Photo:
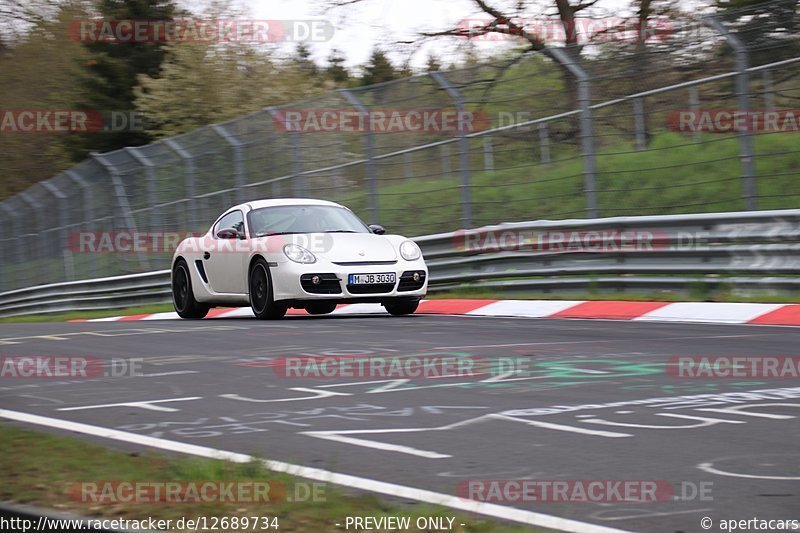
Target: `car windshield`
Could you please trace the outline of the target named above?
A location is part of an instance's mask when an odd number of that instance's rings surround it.
[[[256,209],[248,213],[248,223],[253,237],[260,237],[277,234],[300,233],[338,232],[349,233],[370,233],[369,228],[353,213],[345,208],[327,205],[293,205],[289,206],[278,206]]]

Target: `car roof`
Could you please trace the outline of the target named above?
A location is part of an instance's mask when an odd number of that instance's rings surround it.
[[[323,205],[339,207],[345,207],[333,202],[324,200],[305,198],[278,198],[274,199],[265,199],[252,201],[241,204],[230,209],[239,208],[245,210],[258,209],[268,207],[299,205]]]

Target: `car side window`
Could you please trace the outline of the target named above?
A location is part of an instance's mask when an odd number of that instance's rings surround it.
[[[229,213],[219,220],[213,232],[215,237],[219,231],[226,229],[233,229],[241,233],[244,233],[244,219],[241,211],[234,211]]]

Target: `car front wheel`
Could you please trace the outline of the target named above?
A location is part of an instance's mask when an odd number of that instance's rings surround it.
[[[419,304],[419,300],[399,300],[401,301],[386,302],[383,304],[388,313],[395,316],[400,316],[412,314],[417,310]]]
[[[279,319],[283,317],[287,311],[287,307],[274,302],[271,278],[267,263],[262,257],[255,261],[250,270],[249,277],[249,297],[251,307],[256,318],[263,320],[272,319]]]
[[[197,302],[194,296],[191,283],[191,277],[186,262],[182,259],[177,261],[173,269],[172,280],[172,292],[174,308],[180,317],[186,319],[200,319],[206,316],[210,308],[209,306]]]

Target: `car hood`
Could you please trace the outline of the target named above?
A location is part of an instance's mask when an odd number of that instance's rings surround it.
[[[361,262],[394,261],[398,259],[398,252],[397,247],[388,237],[369,233],[316,233],[314,234],[290,235],[288,241],[301,245],[313,253],[318,258],[333,262]]]

